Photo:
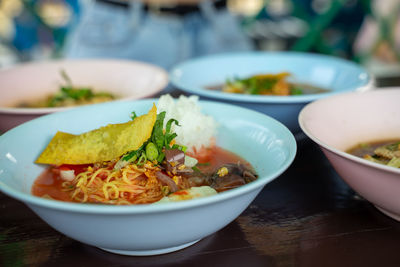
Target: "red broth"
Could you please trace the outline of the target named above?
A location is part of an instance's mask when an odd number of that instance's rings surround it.
[[[36,179],[32,187],[32,194],[36,196],[43,197],[49,197],[53,199],[71,202],[76,202],[71,200],[70,196],[68,192],[63,191],[62,184],[65,181],[61,179],[59,173],[56,169],[49,167]],[[213,147],[205,152],[203,151],[199,154],[202,154],[199,159],[199,163],[198,168],[203,172],[207,173],[215,171],[219,167],[224,164],[231,163],[237,163],[239,162],[250,168],[252,167],[248,162],[239,156],[231,152],[219,147]],[[68,165],[68,167],[74,169],[76,175],[81,172],[89,165]],[[195,157],[197,155],[191,155]]]

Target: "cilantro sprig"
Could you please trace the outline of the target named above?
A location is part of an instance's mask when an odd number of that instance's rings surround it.
[[[176,132],[172,132],[172,125],[180,126],[179,122],[175,119],[171,119],[166,123],[165,132],[163,127],[166,114],[166,112],[164,111],[158,114],[152,132],[151,137],[138,149],[134,151],[129,152],[122,157],[123,161],[133,162],[137,161],[137,165],[142,165],[148,160],[154,161],[155,159],[159,164],[164,160],[165,156],[165,149],[177,149],[185,151],[187,147],[174,144],[171,147],[171,143],[177,136]],[[138,116],[133,111],[131,114],[131,118],[134,119]]]

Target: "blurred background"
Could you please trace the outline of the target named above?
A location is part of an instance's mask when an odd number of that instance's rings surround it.
[[[244,34],[251,42],[254,50],[277,51],[305,51],[331,55],[352,60],[361,64],[378,77],[393,77],[400,76],[400,0],[382,0],[378,1],[366,0],[225,0],[224,4],[228,11],[239,19],[240,27]],[[68,57],[68,40],[73,36],[73,32],[83,24],[91,6],[98,1],[92,0],[0,0],[0,68],[4,68],[20,62]],[[113,10],[122,3],[121,8],[129,3],[115,0],[109,5],[102,6]],[[107,43],[107,37],[98,39]],[[138,24],[139,28],[144,24]]]

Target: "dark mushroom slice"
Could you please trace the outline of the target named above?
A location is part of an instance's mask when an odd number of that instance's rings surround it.
[[[235,174],[228,174],[222,177],[219,177],[216,179],[214,181],[211,185],[217,192],[225,191],[231,189],[244,185],[246,183],[243,177],[240,176]]]
[[[240,163],[235,164],[226,164],[220,167],[211,177],[211,182],[210,186],[214,188],[217,191],[223,191],[241,186],[245,184],[253,181],[257,179],[257,175],[250,169]]]
[[[178,191],[179,189],[178,187],[172,178],[165,174],[159,171],[155,173],[158,180],[162,183],[166,185],[170,188],[170,192],[173,192],[171,193]]]
[[[212,176],[200,173],[193,173],[192,175],[187,178],[190,187],[205,186],[205,185],[210,186],[212,182],[211,177]]]

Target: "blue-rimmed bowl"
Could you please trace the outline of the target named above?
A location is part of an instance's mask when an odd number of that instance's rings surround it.
[[[367,90],[373,88],[373,78],[361,66],[349,61],[334,57],[308,53],[288,52],[243,52],[214,55],[195,59],[184,62],[174,67],[169,73],[170,81],[174,86],[188,93],[199,95],[204,99],[211,99],[238,105],[262,112],[280,121],[295,134],[301,132],[297,119],[299,113],[303,106],[312,101],[343,92],[359,90]],[[227,79],[237,77],[244,78],[255,74],[270,73],[277,73],[280,72],[291,72],[293,81],[321,87],[330,90],[325,93],[288,96],[266,96],[225,93],[217,90],[211,90],[206,87],[224,84]]]
[[[153,255],[175,251],[188,246],[226,226],[244,211],[266,184],[272,181],[288,168],[296,154],[296,143],[293,135],[284,125],[266,115],[250,110],[227,104],[199,101],[204,113],[212,115],[219,124],[216,140],[218,145],[239,155],[251,163],[259,175],[257,180],[241,187],[212,196],[176,203],[118,206],[72,203],[46,199],[31,195],[31,188],[34,181],[45,167],[33,163],[44,148],[58,130],[75,134],[85,132],[112,123],[120,123],[130,120],[129,116],[133,110],[140,114],[147,113],[155,99],[132,102],[113,102],[86,106],[44,116],[25,123],[0,136],[0,191],[24,203],[52,227],[75,240],[116,253],[130,255]]]

